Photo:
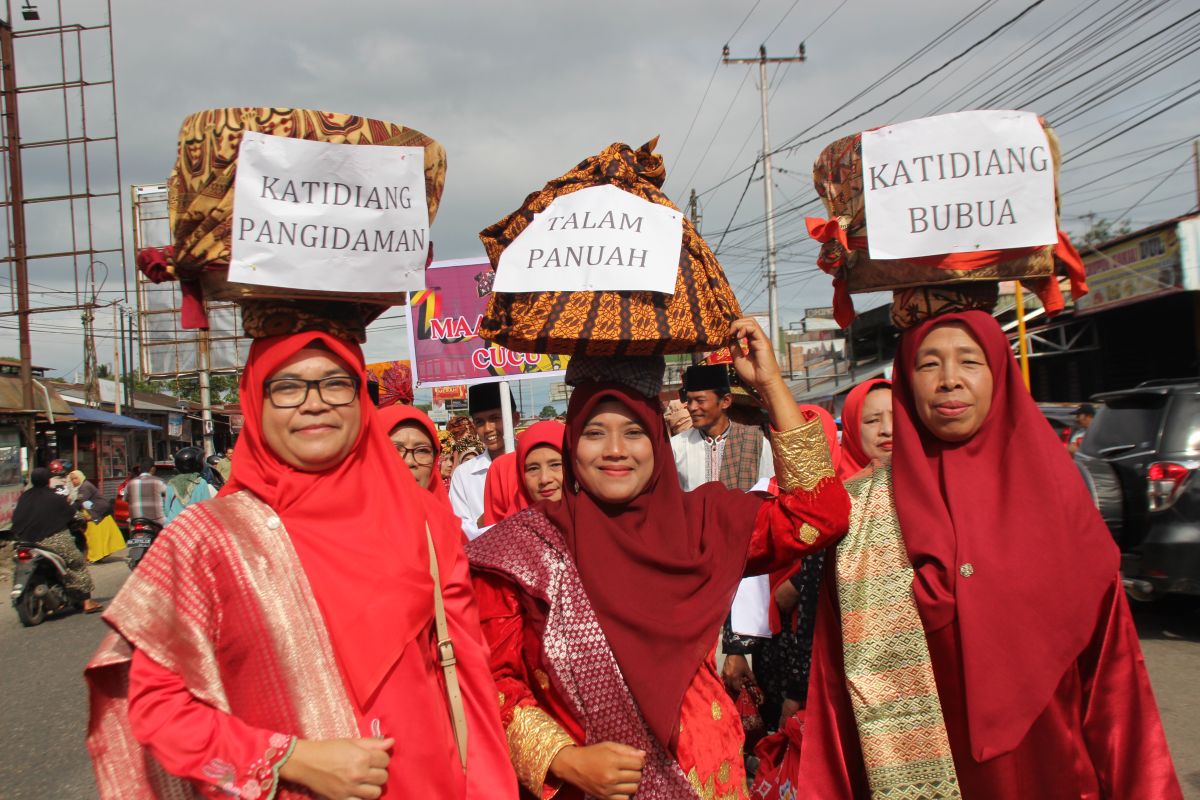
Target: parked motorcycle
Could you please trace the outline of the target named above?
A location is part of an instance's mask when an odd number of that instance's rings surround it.
[[[162,530],[162,526],[153,520],[142,518],[133,518],[129,524],[129,537],[127,541],[127,564],[131,571],[135,569]]]
[[[14,568],[11,600],[21,622],[26,627],[39,625],[49,616],[82,609],[84,599],[67,591],[65,583],[67,568],[61,556],[34,543],[15,541],[13,551]],[[82,531],[75,528],[86,525],[86,520],[77,520],[71,525],[72,533],[78,537]]]

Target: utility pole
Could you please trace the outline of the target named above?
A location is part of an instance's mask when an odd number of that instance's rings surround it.
[[[728,44],[723,48],[723,64],[758,64],[761,101],[762,153],[764,172],[764,196],[766,227],[768,301],[769,305],[770,338],[777,357],[780,351],[780,322],[778,310],[775,235],[773,208],[773,179],[769,138],[768,101],[768,85],[766,67],[767,63],[802,63],[806,61],[805,48],[803,42],[799,47],[797,56],[767,58],[765,44],[760,46],[758,58],[730,58]]]
[[[214,454],[213,427],[212,407],[210,385],[210,366],[209,331],[202,328],[199,332],[198,351],[198,374],[202,427],[202,444],[205,458]]]
[[[1197,207],[1200,208],[1200,139],[1193,139],[1193,146],[1195,186],[1197,197]]]
[[[18,91],[15,69],[11,9],[9,6],[7,18],[0,22],[0,58],[2,62],[2,84],[7,162],[9,177],[9,206],[11,210],[11,242],[16,284],[19,338],[19,377],[21,388],[22,419],[21,424],[24,442],[30,456],[30,465],[36,450],[36,414],[33,391],[28,270],[21,153],[18,114]]]
[[[695,189],[691,189],[688,204],[688,216],[695,230],[699,235],[702,219],[702,215],[699,208],[698,196]],[[704,354],[699,352],[693,352],[691,355],[691,363],[694,365],[702,364],[704,360]]]
[[[122,410],[121,360],[119,354],[120,344],[118,319],[119,315],[118,303],[114,301],[112,306],[113,316],[112,324],[113,350],[113,358],[112,377],[114,396],[114,413],[120,415]]]

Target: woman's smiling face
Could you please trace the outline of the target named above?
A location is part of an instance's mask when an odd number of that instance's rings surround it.
[[[647,431],[637,416],[621,402],[611,399],[596,405],[573,449],[573,465],[575,474],[581,485],[596,499],[609,504],[622,504],[630,502],[645,491],[654,470],[654,446]]]

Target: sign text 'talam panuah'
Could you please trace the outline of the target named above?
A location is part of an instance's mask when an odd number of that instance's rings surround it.
[[[871,259],[898,259],[953,253],[1053,245],[1057,239],[1053,162],[1047,137],[1036,115],[1028,112],[985,110],[942,115],[898,124],[862,133],[863,186],[869,250]]]
[[[604,185],[590,187],[556,198],[544,211],[540,212],[501,254],[493,288],[498,292],[642,290],[670,294],[674,293],[682,245],[682,214],[671,208],[653,203],[615,187]]]
[[[401,292],[422,289],[429,242],[429,220],[425,191],[423,148],[336,144],[246,132],[240,144],[236,177],[229,280],[240,283],[337,292],[362,292],[366,286],[377,292]]]

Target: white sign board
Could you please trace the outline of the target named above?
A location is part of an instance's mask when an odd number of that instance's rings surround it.
[[[987,110],[950,114],[906,122],[862,133],[863,186],[870,258],[875,259],[899,259],[942,254],[1052,245],[1057,241],[1053,163],[1047,138],[1035,114],[1015,111]]]
[[[235,185],[229,281],[241,283],[335,292],[362,292],[365,286],[382,293],[422,290],[429,243],[429,220],[425,194],[424,151],[419,147],[333,144],[246,132],[240,145]]]
[[[532,220],[501,255],[493,288],[497,292],[640,290],[674,294],[682,245],[682,214],[674,209],[650,202],[615,187],[606,185],[586,188],[558,198]]]
[[[436,423],[443,424],[448,423],[450,415],[444,401],[434,401],[431,406],[430,419]]]

